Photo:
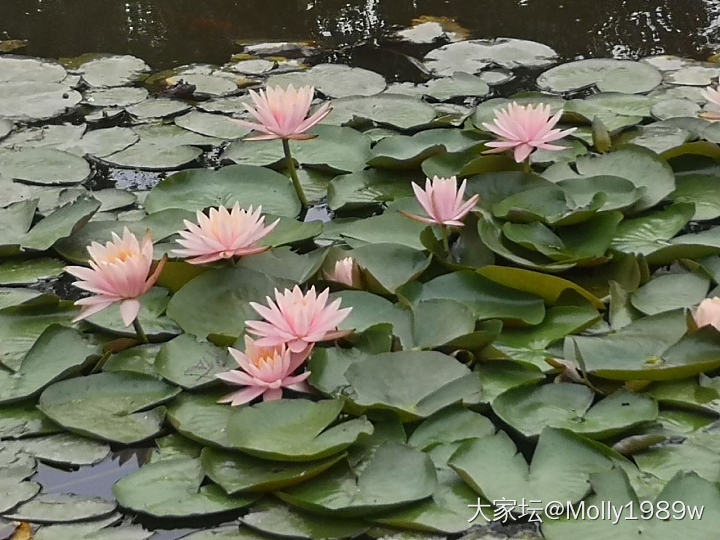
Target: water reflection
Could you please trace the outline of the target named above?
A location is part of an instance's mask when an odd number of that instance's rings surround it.
[[[538,40],[553,46],[565,57],[580,55],[631,57],[665,52],[696,57],[706,56],[720,38],[720,0],[605,0],[599,4],[597,0],[235,0],[135,0],[123,2],[112,0],[4,0],[0,6],[0,38],[29,39],[25,53],[46,56],[73,56],[90,50],[137,54],[159,68],[190,62],[222,63],[239,48],[233,40],[316,40],[331,48],[344,48],[381,42],[396,25],[407,26],[415,18],[425,15],[453,17],[476,37],[510,36]]]

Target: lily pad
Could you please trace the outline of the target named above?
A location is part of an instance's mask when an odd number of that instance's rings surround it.
[[[321,474],[347,456],[342,453],[320,460],[307,462],[282,462],[265,460],[245,455],[241,453],[205,448],[202,452],[201,460],[203,468],[206,474],[229,494],[235,494],[241,492],[269,492],[289,487],[312,479]]]
[[[680,308],[688,308],[699,304],[706,296],[711,283],[705,276],[693,273],[671,274],[661,275],[656,277],[633,293],[631,297],[631,302],[634,307],[646,315],[651,315]]]
[[[51,325],[43,332],[22,360],[21,364],[15,372],[0,371],[0,403],[14,402],[39,394],[42,389],[51,383],[68,375],[79,372],[99,353],[98,347],[92,344],[75,330],[58,325]]]
[[[502,420],[527,437],[534,437],[539,435],[545,426],[568,429],[576,433],[597,439],[605,439],[630,429],[644,422],[655,420],[658,412],[658,405],[653,399],[628,392],[618,392],[600,401],[591,407],[594,399],[594,391],[583,385],[566,383],[535,386],[526,385],[511,389],[497,397],[492,404],[493,410]]]
[[[389,94],[377,95],[379,96],[341,98],[333,101],[333,111],[324,122],[339,125],[348,124],[363,120],[375,122],[380,125],[386,125],[402,129],[408,129],[428,124],[435,118],[435,110],[429,105],[424,103],[419,99],[407,96]]]
[[[477,403],[481,395],[481,386],[480,379],[466,368],[449,357],[437,352],[402,351],[371,356],[351,363],[344,375],[349,384],[348,388],[343,390],[343,394],[353,405],[361,410],[372,409],[382,409],[394,411],[405,421],[410,421],[425,418],[444,408],[459,402],[467,404]]]
[[[15,151],[0,150],[0,174],[10,178],[25,182],[37,184],[77,184],[82,182],[90,176],[91,170],[87,162],[82,158],[66,152],[49,148],[32,148]]]
[[[341,516],[356,516],[374,513],[428,497],[432,494],[436,483],[436,475],[432,462],[426,454],[399,443],[387,442],[371,450],[362,460],[353,464],[339,464],[324,475],[314,480],[276,494],[280,498],[288,503],[313,512]]]
[[[92,198],[86,198],[82,197],[56,210],[39,222],[26,234],[21,243],[22,248],[41,251],[46,250],[53,246],[58,240],[69,237],[73,232],[83,226],[101,206],[100,202]]]
[[[362,520],[344,519],[334,519],[327,516],[315,516],[292,509],[284,505],[276,503],[267,503],[253,509],[240,519],[245,525],[266,533],[282,537],[307,539],[352,538],[363,534],[371,526]]]
[[[148,464],[118,481],[113,488],[113,493],[122,507],[161,518],[198,516],[211,515],[238,509],[247,506],[256,500],[257,496],[227,496],[219,486],[212,484],[201,486],[204,475],[199,459],[177,458]]]
[[[232,408],[225,404],[219,404],[218,400],[225,394],[216,392],[211,394],[194,394],[185,392],[180,395],[168,406],[168,419],[178,432],[191,439],[206,445],[223,448],[233,448],[228,438],[227,424],[233,412]]]
[[[19,439],[25,437],[32,437],[51,434],[62,431],[62,429],[51,421],[41,412],[35,407],[35,403],[31,400],[11,405],[4,405],[0,410],[0,439]]]
[[[84,102],[95,107],[126,107],[146,100],[148,96],[148,92],[146,89],[137,87],[117,87],[113,88],[104,88],[87,90],[84,95]]]
[[[115,540],[119,538],[123,540],[144,540],[150,537],[153,533],[146,530],[140,525],[117,524],[123,517],[118,513],[101,520],[66,524],[46,525],[37,530],[34,536],[34,540]]]
[[[530,464],[527,464],[508,435],[500,430],[495,435],[465,441],[450,459],[449,464],[476,492],[488,500],[520,500],[524,497],[531,499],[570,502],[577,502],[586,496],[590,488],[589,478],[592,473],[605,473],[619,465],[631,466],[604,446],[574,434],[569,430],[546,427],[541,434]]]
[[[261,273],[243,268],[227,268],[205,272],[192,280],[173,296],[168,305],[167,314],[187,332],[202,338],[212,334],[230,338],[229,345],[245,330],[244,321],[253,319],[258,316],[248,303],[252,301],[264,302],[266,296],[272,295],[275,288],[291,288],[293,283],[286,280],[272,279]]]
[[[217,114],[206,113],[197,111],[192,111],[184,115],[174,119],[175,124],[183,128],[208,136],[223,139],[237,139],[248,135],[250,131],[236,123],[226,116]]]
[[[297,72],[271,76],[267,82],[268,86],[286,86],[292,83],[295,87],[308,85],[314,86],[316,90],[329,97],[336,98],[342,98],[350,96],[371,96],[382,92],[386,87],[385,79],[379,74],[365,69],[336,64],[319,64],[304,72]]]
[[[264,212],[281,216],[295,217],[299,213],[300,205],[291,183],[287,177],[268,169],[247,165],[235,165],[222,168],[216,171],[205,169],[193,169],[174,174],[166,179],[152,190],[145,201],[145,208],[151,213],[171,208],[179,208],[193,211],[220,205],[231,207],[238,201],[242,208],[262,206]]]
[[[55,62],[38,58],[9,55],[3,55],[0,59],[0,82],[28,81],[47,82],[60,82],[68,75],[63,66]]]
[[[554,67],[540,75],[537,80],[537,84],[541,89],[555,92],[569,92],[595,86],[602,92],[646,93],[652,90],[662,82],[662,75],[657,69],[646,63],[625,60],[605,59],[587,59],[567,63]]]
[[[295,399],[261,403],[250,407],[241,408],[232,414],[228,426],[229,439],[234,446],[251,455],[267,459],[294,461],[312,461],[337,454],[355,442],[361,434],[369,435],[373,432],[372,424],[364,418],[353,419],[330,427],[341,411],[343,404],[340,400],[313,401]]]
[[[83,80],[90,86],[95,87],[108,87],[125,86],[138,80],[144,76],[144,74],[150,71],[149,66],[141,59],[128,55],[99,55],[99,57],[91,60],[80,65],[78,70],[82,75]]]
[[[452,43],[431,51],[424,58],[425,65],[436,74],[449,76],[458,71],[474,74],[492,65],[513,69],[520,67],[541,67],[553,63],[557,57],[557,53],[549,47],[540,43],[524,40],[504,38],[499,38],[494,40],[471,40]]]
[[[165,414],[164,407],[151,408],[170,399],[179,393],[180,389],[168,385],[152,377],[134,373],[100,373],[88,376],[75,378],[56,383],[47,388],[40,397],[38,406],[47,416],[67,429],[82,435],[109,441],[127,444],[142,441],[157,434],[161,429]]]
[[[200,388],[217,381],[216,374],[236,368],[235,364],[230,358],[226,349],[215,346],[209,343],[201,343],[188,334],[183,334],[164,344],[160,350],[154,362],[155,370],[166,379],[173,383],[188,389]]]
[[[159,118],[163,118],[180,114],[191,109],[191,106],[181,101],[162,98],[152,98],[130,106],[125,109],[134,116],[144,119]]]
[[[676,177],[676,183],[677,187],[674,193],[670,196],[673,201],[677,203],[690,203],[694,205],[695,212],[693,216],[693,220],[708,220],[720,217],[720,185],[715,175],[699,174],[689,174]]]
[[[202,154],[202,150],[193,146],[182,145],[174,146],[165,146],[146,142],[142,140],[123,150],[103,157],[103,161],[122,168],[141,169],[153,171],[161,171],[178,169],[193,162]]]
[[[25,121],[36,121],[50,119],[63,114],[80,103],[82,98],[81,94],[62,83],[38,81],[40,82],[14,82],[0,83],[0,116],[8,120]]]
[[[52,258],[42,257],[42,258],[19,260],[7,260],[0,264],[0,285],[28,285],[59,276],[63,271],[65,265],[61,260]]]
[[[109,445],[67,433],[62,433],[47,436],[27,438],[9,443],[5,443],[8,447],[32,456],[39,461],[54,464],[78,466],[93,465],[103,460],[110,452]]]
[[[11,514],[5,516],[15,520],[36,523],[65,523],[103,517],[115,512],[116,504],[100,498],[88,497],[72,494],[42,494],[16,508]]]

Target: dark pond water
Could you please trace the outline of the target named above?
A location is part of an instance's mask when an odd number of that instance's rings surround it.
[[[0,39],[23,39],[29,42],[23,53],[49,57],[72,56],[91,51],[133,54],[146,60],[156,69],[194,62],[224,63],[232,53],[240,50],[235,40],[315,40],[325,47],[338,51],[334,60],[366,65],[389,75],[393,72],[392,55],[377,54],[376,45],[390,47],[385,38],[399,26],[408,26],[415,17],[442,16],[452,18],[474,37],[487,38],[503,36],[529,39],[548,44],[566,58],[578,55],[630,57],[664,53],[703,58],[720,48],[720,0],[125,0],[1,0],[0,5]]]

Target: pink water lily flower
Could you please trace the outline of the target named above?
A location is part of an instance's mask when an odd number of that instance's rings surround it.
[[[467,201],[463,201],[466,185],[464,180],[458,189],[456,177],[446,178],[435,177],[431,180],[427,178],[424,191],[419,185],[413,183],[412,185],[416,198],[429,217],[421,216],[405,212],[401,213],[412,219],[425,223],[459,227],[463,226],[462,219],[476,206],[479,199],[479,195],[474,195]]]
[[[241,209],[237,202],[230,212],[224,207],[211,208],[208,216],[198,210],[197,215],[197,224],[185,220],[186,230],[178,232],[182,238],[177,241],[184,249],[173,250],[173,254],[182,257],[189,257],[188,262],[194,264],[202,264],[224,259],[229,259],[261,253],[269,249],[269,246],[259,246],[258,242],[272,232],[278,224],[279,219],[267,226],[264,225],[265,217],[261,215],[262,207],[253,210],[252,206],[247,210]]]
[[[720,121],[720,88],[714,88],[708,87],[703,90],[703,96],[708,100],[708,108],[700,114],[700,117],[712,121]]]
[[[695,314],[695,321],[698,327],[711,326],[720,331],[720,297],[715,297],[713,298],[705,298],[699,305]]]
[[[141,242],[125,227],[122,238],[113,232],[112,240],[104,245],[93,241],[87,249],[91,258],[89,262],[90,268],[79,266],[66,266],[65,271],[81,280],[73,283],[77,287],[95,294],[74,303],[83,308],[74,321],[82,320],[111,306],[116,303],[120,303],[120,310],[124,326],[129,326],[137,317],[141,307],[139,298],[150,290],[156,282],[165,264],[164,257],[158,264],[152,274],[153,254],[153,246],[150,230],[146,234]]]
[[[305,381],[310,375],[309,370],[298,375],[292,375],[305,361],[309,355],[312,347],[300,354],[293,354],[283,345],[275,347],[266,347],[258,346],[256,342],[245,336],[245,352],[232,348],[228,348],[230,353],[239,365],[240,369],[217,374],[216,377],[230,384],[244,386],[244,389],[234,392],[222,398],[219,403],[229,403],[233,406],[242,405],[262,395],[264,401],[279,400],[282,396],[284,388],[304,392],[311,392],[310,388]]]
[[[556,151],[566,149],[562,146],[550,144],[574,132],[576,128],[562,130],[554,128],[562,116],[562,110],[552,117],[550,106],[541,104],[522,106],[514,102],[505,109],[498,111],[492,124],[483,123],[484,128],[498,136],[501,140],[487,143],[492,149],[485,153],[497,153],[509,150],[513,150],[515,162],[520,163],[524,161],[537,149]]]
[[[292,291],[286,288],[282,293],[275,289],[275,303],[270,297],[266,298],[267,306],[253,302],[249,303],[257,313],[263,317],[265,321],[245,321],[250,333],[258,337],[256,344],[265,347],[270,347],[286,343],[291,353],[301,353],[318,342],[337,339],[351,333],[347,331],[338,331],[337,327],[351,312],[352,308],[340,308],[341,298],[327,305],[329,288],[317,295],[314,286],[304,295],[299,286],[295,286]]]
[[[325,271],[323,272],[326,279],[333,282],[340,283],[349,287],[359,288],[361,281],[360,269],[352,257],[346,257],[335,262],[333,269],[329,272]]]
[[[321,121],[331,112],[330,102],[323,103],[311,116],[309,113],[314,94],[314,87],[306,86],[295,89],[292,84],[285,89],[279,86],[272,87],[256,92],[250,89],[249,94],[255,105],[246,104],[246,109],[254,117],[257,122],[251,122],[239,119],[234,120],[237,124],[264,134],[247,138],[244,140],[273,140],[278,139],[293,140],[300,140],[314,138],[306,133]]]

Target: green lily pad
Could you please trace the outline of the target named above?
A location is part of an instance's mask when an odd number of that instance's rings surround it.
[[[5,208],[0,209],[0,224],[3,228],[4,232],[4,236],[0,244],[0,254],[5,255],[14,255],[20,253],[20,242],[30,227],[34,217],[37,205],[37,199],[31,199],[10,204]]]
[[[67,433],[61,433],[47,436],[27,438],[17,441],[3,443],[12,448],[32,456],[39,461],[53,464],[79,466],[96,464],[103,460],[110,452],[109,445]]]
[[[155,370],[166,379],[173,383],[188,389],[194,389],[204,387],[217,381],[215,375],[237,367],[230,358],[226,349],[215,346],[209,343],[201,343],[188,334],[183,334],[164,344],[160,350],[154,362]]]
[[[451,76],[434,79],[421,86],[423,94],[427,95],[440,101],[444,101],[459,97],[469,96],[476,97],[483,97],[490,93],[490,88],[484,78],[460,71],[455,71]]]
[[[0,410],[0,439],[19,439],[25,437],[33,437],[41,435],[48,435],[62,431],[62,429],[51,421],[40,411],[35,406],[34,401],[25,401],[11,405],[4,405]]]
[[[103,161],[118,167],[156,171],[174,170],[189,164],[194,161],[202,154],[202,150],[193,146],[165,146],[149,143],[142,140],[121,151],[103,157]]]
[[[303,141],[292,141],[290,145],[292,157],[304,166],[328,171],[334,173],[361,171],[370,157],[370,138],[351,128],[328,125],[319,125],[310,132],[317,137]],[[263,166],[272,166],[282,164],[285,158],[282,146],[279,141],[236,141],[223,153],[222,158],[227,159],[239,164]]]
[[[690,441],[686,441],[681,444],[670,444],[653,447],[633,456],[640,470],[653,475],[667,482],[671,480],[677,473],[688,472],[695,472],[702,478],[714,482],[720,473],[720,459],[714,450],[695,444]]]
[[[428,497],[432,494],[436,483],[436,474],[432,463],[428,455],[397,442],[387,442],[377,447],[373,447],[357,464],[339,464],[324,475],[314,480],[276,494],[279,498],[292,505],[317,513],[328,513],[338,516],[356,516],[374,513]]]
[[[0,264],[0,285],[28,285],[59,276],[63,271],[65,265],[62,261],[53,258],[41,257],[43,258],[19,260],[8,260]]]
[[[118,513],[101,520],[96,520],[69,524],[45,525],[38,529],[34,535],[34,540],[114,540],[120,538],[124,540],[144,540],[150,537],[153,533],[144,529],[139,525],[117,524],[123,517]]]
[[[394,293],[400,287],[420,275],[430,264],[430,258],[424,253],[399,244],[376,243],[359,247],[351,251],[350,255],[360,266],[364,274],[368,274],[379,286],[380,292]]]
[[[76,330],[57,325],[51,325],[41,334],[28,352],[15,372],[0,371],[0,403],[6,403],[15,402],[39,394],[41,390],[53,382],[71,374],[81,371],[99,352],[98,347],[90,343]]]
[[[34,458],[16,449],[3,446],[0,450],[0,491],[0,512],[4,513],[11,510],[19,504],[31,499],[39,492],[41,487],[38,483],[26,480],[36,472],[36,462]]]
[[[446,152],[461,152],[480,147],[483,141],[458,130],[448,129],[435,129],[422,131],[412,136],[398,135],[384,138],[376,144],[372,151],[372,156],[368,161],[368,165],[374,167],[396,169],[415,169],[426,159],[435,154]]]
[[[152,123],[137,126],[132,128],[133,132],[140,137],[145,145],[152,145],[162,147],[189,146],[212,147],[222,144],[223,140],[207,136],[185,129],[173,124],[158,124]]]
[[[543,523],[542,529],[544,536],[550,540],[574,540],[580,536],[589,540],[600,540],[608,538],[633,538],[644,537],[662,540],[670,540],[680,537],[698,539],[712,536],[714,530],[720,523],[720,514],[716,510],[720,501],[715,483],[703,479],[694,473],[677,473],[654,500],[654,509],[661,501],[670,502],[669,510],[672,516],[672,505],[674,501],[682,501],[685,512],[684,519],[666,519],[661,515],[644,513],[652,519],[631,520],[627,516],[642,516],[639,498],[633,491],[625,475],[619,469],[608,473],[591,475],[593,494],[585,501],[587,505],[611,504],[616,509],[628,504],[633,506],[624,511],[624,516],[615,525],[612,520],[591,520],[559,519]],[[704,508],[702,520],[697,517],[699,508]],[[641,507],[647,510],[650,507],[646,504]],[[689,517],[692,511],[694,518]]]
[[[459,406],[455,406],[439,411],[421,423],[414,431],[408,441],[409,445],[426,451],[436,446],[476,438],[480,438],[494,434],[495,429],[491,421],[483,415],[476,413]]]
[[[175,124],[185,129],[208,136],[223,139],[237,139],[248,135],[250,131],[236,123],[226,116],[223,115],[192,111],[184,115],[174,119]]]
[[[134,116],[145,119],[154,118],[162,118],[177,115],[191,109],[191,106],[181,101],[162,98],[151,98],[126,108],[127,111]]]
[[[139,137],[134,131],[129,128],[119,127],[111,127],[113,128],[99,129],[86,132],[81,139],[75,142],[66,143],[60,146],[59,149],[81,156],[90,155],[99,158],[103,158],[122,151],[138,142]]]
[[[240,492],[268,492],[286,488],[312,479],[321,474],[347,456],[341,453],[321,460],[306,462],[287,462],[269,461],[245,455],[241,453],[205,448],[202,452],[201,460],[205,474],[231,495]]]
[[[183,537],[183,540],[268,540],[268,536],[246,528],[240,528],[236,525],[225,526],[196,532]]]
[[[592,473],[605,473],[618,465],[632,467],[627,462],[604,446],[574,434],[569,430],[546,427],[541,434],[530,464],[527,464],[508,435],[501,431],[493,435],[464,442],[450,459],[449,464],[477,493],[489,500],[499,500],[503,498],[518,501],[523,498],[550,501],[577,502],[586,496],[590,488],[589,478]]]
[[[639,319],[611,334],[598,336],[578,336],[570,338],[566,344],[588,372],[610,379],[621,380],[641,379],[646,380],[666,380],[687,377],[715,369],[720,365],[720,334],[708,327],[687,334],[687,323],[684,310],[674,310]]]
[[[229,439],[234,446],[251,455],[267,459],[294,461],[312,461],[337,454],[355,442],[361,434],[369,435],[373,432],[372,424],[364,418],[353,419],[328,428],[341,412],[343,404],[340,400],[313,401],[294,399],[260,403],[254,406],[240,408],[233,413],[228,424]]]
[[[291,183],[288,178],[276,172],[264,168],[246,165],[235,165],[222,168],[216,171],[205,169],[193,169],[174,174],[153,188],[145,201],[146,210],[151,213],[171,208],[179,208],[193,211],[220,205],[231,207],[237,202],[243,207],[262,205],[264,212],[281,216],[295,217],[299,213],[300,205]]]
[[[72,494],[42,494],[12,510],[12,514],[5,514],[9,519],[34,523],[65,523],[103,517],[108,515],[115,511],[116,503],[99,498],[93,498]]]
[[[657,276],[634,292],[631,296],[631,302],[634,307],[646,315],[651,315],[680,308],[688,308],[699,304],[705,297],[710,286],[709,280],[704,276],[694,273],[686,273],[684,274],[669,274]]]
[[[247,506],[256,500],[258,496],[227,496],[219,486],[212,484],[201,486],[204,474],[199,460],[188,458],[176,458],[148,464],[118,481],[113,488],[113,493],[122,507],[138,512],[164,518],[212,515],[241,508]]]
[[[47,388],[40,397],[38,407],[50,418],[67,429],[82,435],[109,441],[129,444],[144,440],[157,434],[161,429],[165,414],[164,407],[150,408],[172,398],[180,392],[178,388],[170,386],[152,377],[134,373],[100,373],[88,376],[75,378],[56,383]]]
[[[357,519],[334,519],[327,516],[316,516],[298,511],[281,504],[269,502],[253,509],[247,514],[241,518],[242,523],[259,531],[282,537],[308,539],[353,538],[363,534],[371,526],[364,521]]]
[[[16,306],[6,308],[0,311],[0,341],[3,345],[0,351],[0,363],[12,370],[18,370],[24,357],[44,331],[53,324],[63,324],[70,325],[71,321],[78,311],[70,302],[62,302],[58,298],[48,295],[39,297],[36,301],[32,301]]]
[[[437,75],[452,75],[456,70],[468,73],[476,73],[492,65],[513,69],[520,67],[541,67],[553,63],[557,57],[557,53],[549,47],[540,43],[524,40],[504,38],[500,38],[493,40],[471,40],[452,43],[431,51],[424,58],[425,65]]]
[[[228,438],[227,424],[233,412],[233,408],[225,404],[219,404],[218,400],[226,393],[196,394],[185,392],[180,395],[169,404],[167,415],[169,421],[178,432],[187,437],[202,444],[223,448],[234,448]]]
[[[212,334],[231,338],[228,344],[243,333],[245,326],[244,321],[257,318],[257,313],[249,306],[250,301],[265,302],[266,296],[271,296],[275,288],[291,288],[294,283],[286,280],[273,279],[261,273],[243,268],[226,268],[206,272],[193,279],[171,298],[167,308],[167,315],[179,324],[185,331],[201,338]]]
[[[662,74],[654,67],[646,63],[625,60],[605,59],[586,59],[562,64],[552,68],[539,76],[536,82],[541,89],[554,92],[569,92],[595,86],[602,92],[646,93],[652,90],[662,82]]]
[[[28,249],[42,251],[46,250],[53,246],[58,240],[69,237],[74,231],[82,227],[95,213],[100,208],[101,203],[93,198],[86,198],[82,197],[56,210],[32,227],[23,239],[21,244],[23,248]]]
[[[701,174],[690,174],[676,177],[676,183],[677,187],[674,193],[670,196],[673,201],[677,203],[690,203],[694,205],[695,212],[693,218],[695,220],[708,220],[720,217],[720,188],[717,177],[713,175]]]
[[[645,190],[643,196],[634,207],[635,211],[645,210],[655,205],[675,190],[675,180],[672,170],[667,163],[653,152],[641,147],[630,145],[626,145],[613,152],[600,156],[587,156],[579,158],[576,163],[577,173],[572,170],[567,163],[559,163],[549,168],[544,174],[546,178],[556,181],[577,178],[599,176],[614,176],[624,178],[634,184],[636,188]]]
[[[647,388],[646,393],[663,405],[695,410],[711,414],[720,413],[720,391],[709,383],[706,377],[701,375],[699,380],[695,377],[685,379],[662,381],[655,382]]]
[[[61,82],[67,75],[66,70],[58,63],[44,59],[28,57],[8,55],[3,55],[0,59],[0,82],[27,81],[50,82]]]
[[[492,403],[498,396],[506,391],[521,385],[539,383],[545,380],[546,377],[541,369],[534,365],[510,361],[493,360],[488,362],[478,363],[474,368],[479,374],[483,384],[483,402]]]
[[[549,369],[545,359],[551,355],[546,351],[549,346],[569,335],[578,333],[596,323],[602,316],[589,305],[583,306],[555,306],[547,310],[545,320],[540,324],[532,327],[512,329],[506,329],[496,340],[492,345],[508,357],[514,360],[533,364],[544,370]]]
[[[638,218],[623,221],[619,226],[612,244],[613,248],[626,253],[648,255],[668,245],[668,241],[676,235],[692,219],[694,212],[694,207],[689,204],[678,203],[663,210],[654,212]]]
[[[359,247],[367,244],[382,243],[402,244],[419,251],[425,249],[419,237],[426,225],[407,218],[398,212],[387,211],[383,214],[360,220],[337,220],[327,224],[323,228],[323,236],[326,237],[342,239],[352,247]]]
[[[371,96],[382,92],[386,86],[385,79],[379,74],[365,69],[336,64],[319,64],[304,72],[296,72],[271,76],[267,82],[267,86],[280,86],[285,87],[292,83],[295,87],[309,85],[328,97],[337,98],[352,96]]]
[[[594,391],[583,385],[562,383],[536,386],[525,385],[511,389],[497,397],[492,404],[493,410],[502,420],[527,437],[534,437],[539,435],[545,426],[568,429],[576,433],[598,439],[605,439],[630,429],[644,422],[653,420],[657,417],[658,409],[657,404],[653,399],[628,392],[618,392],[600,401],[591,408],[594,398]]]
[[[391,201],[405,197],[412,197],[413,193],[410,181],[403,174],[393,170],[366,169],[355,173],[335,177],[329,184],[327,188],[328,205],[333,210],[372,205]]]
[[[592,305],[600,309],[605,309],[602,301],[587,290],[568,280],[559,277],[523,269],[490,265],[478,270],[479,274],[499,284],[512,289],[526,292],[541,297],[550,305],[555,305],[566,290],[571,290],[588,300]]]
[[[141,59],[128,55],[96,55],[99,56],[81,64],[77,69],[82,75],[83,80],[90,86],[95,87],[112,87],[128,85],[142,78],[144,74],[150,71],[149,66]]]
[[[0,83],[0,116],[7,120],[24,122],[33,121],[47,120],[63,114],[72,109],[82,101],[82,95],[63,83],[36,81],[25,81],[21,82],[10,82]]]
[[[0,174],[10,178],[25,182],[37,184],[77,184],[82,182],[90,176],[91,170],[87,162],[82,158],[66,152],[49,148],[30,148],[16,151],[0,150]]]
[[[325,250],[316,250],[306,254],[299,254],[286,247],[272,249],[264,253],[250,257],[241,258],[237,266],[245,268],[271,276],[300,283],[307,281],[319,271],[327,254]]]
[[[425,418],[448,406],[461,402],[467,404],[477,403],[481,395],[481,386],[480,379],[465,367],[449,357],[437,352],[404,351],[374,355],[351,363],[343,375],[350,385],[341,392],[359,410],[374,409],[384,409],[394,411],[405,421],[410,421]]]
[[[113,88],[103,88],[91,89],[85,92],[84,97],[84,102],[95,107],[125,107],[139,103],[147,99],[149,93],[146,89],[139,87],[115,87]]]
[[[389,94],[377,95],[379,96],[341,98],[333,101],[333,112],[326,118],[325,122],[330,124],[341,125],[355,122],[359,120],[371,121],[381,125],[386,125],[402,129],[407,129],[428,124],[435,118],[435,111],[431,106],[424,103],[419,99],[407,96]]]

